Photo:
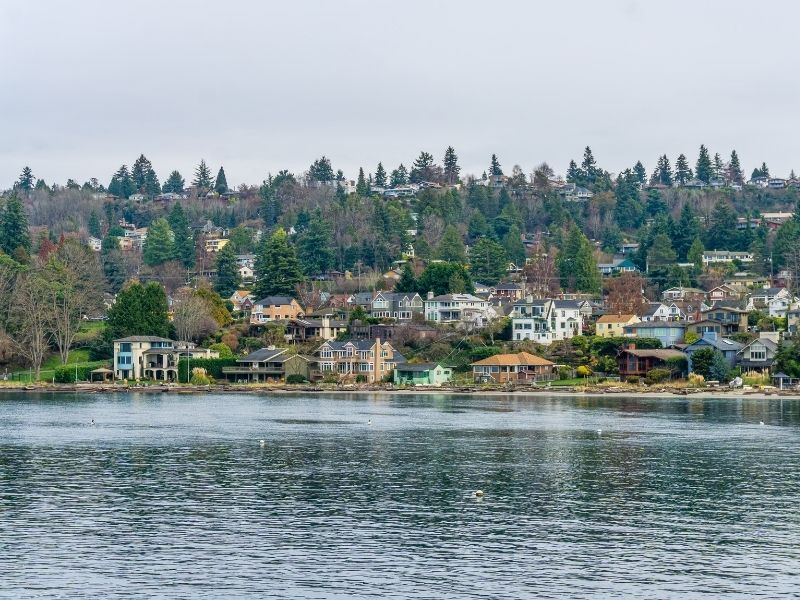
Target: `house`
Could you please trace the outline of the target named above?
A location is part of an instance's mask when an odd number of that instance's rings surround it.
[[[474,282],[473,285],[474,291],[476,295],[487,295],[493,292],[493,287],[478,282]]]
[[[269,296],[254,303],[251,311],[250,324],[259,325],[272,321],[281,319],[286,320],[303,316],[304,312],[303,309],[295,299],[287,296]]]
[[[635,376],[640,377],[645,377],[650,370],[658,368],[663,369],[668,367],[668,362],[671,359],[685,358],[686,355],[680,351],[672,349],[637,349],[632,342],[625,347],[620,349],[617,355],[617,362],[619,373],[621,378],[631,377]]]
[[[665,301],[671,301],[682,300],[698,302],[703,301],[706,297],[706,292],[698,288],[686,287],[673,287],[666,290],[662,293],[662,299]]]
[[[607,314],[600,317],[596,322],[596,335],[602,337],[620,337],[624,335],[624,328],[625,326],[640,322],[639,316],[631,314]]]
[[[401,293],[377,292],[371,300],[369,310],[370,316],[378,318],[389,318],[401,321],[410,321],[415,313],[422,314],[424,307],[423,301],[419,294],[415,293]]]
[[[235,312],[246,312],[251,310],[255,299],[249,290],[236,290],[228,299],[231,303]]]
[[[246,266],[251,269],[255,269],[255,264],[256,254],[237,254],[236,257],[236,261],[238,266]]]
[[[712,304],[716,302],[730,300],[739,300],[740,296],[740,291],[730,285],[724,283],[709,290],[706,296],[707,301]]]
[[[165,381],[171,381],[177,379],[178,362],[180,358],[218,358],[220,353],[207,349],[198,347],[194,344],[189,342],[176,342],[169,339],[156,336],[131,336],[113,340],[113,368],[115,378],[131,380],[150,379]]]
[[[704,265],[724,263],[729,263],[736,260],[742,263],[753,263],[753,253],[742,251],[714,250],[712,251],[705,251],[702,256],[702,261]]]
[[[520,382],[548,381],[555,378],[555,364],[548,360],[526,352],[522,352],[515,354],[500,354],[472,363],[474,382],[495,382],[499,383]]]
[[[770,189],[784,189],[787,184],[787,180],[780,178],[769,178],[766,186]]]
[[[767,305],[767,311],[770,317],[775,317],[786,318],[789,310],[797,301],[797,298],[778,297],[780,298],[775,298],[769,301]]]
[[[627,258],[622,258],[618,259],[614,259],[611,263],[599,263],[598,268],[602,276],[609,276],[620,273],[627,272],[634,272],[638,271],[638,268],[633,261]]]
[[[228,244],[229,240],[225,238],[218,238],[209,238],[205,239],[204,248],[207,253],[215,253],[219,251],[223,248]]]
[[[426,385],[439,386],[443,384],[448,383],[452,380],[453,369],[436,363],[401,363],[395,367],[393,381],[395,385]]]
[[[553,300],[547,299],[535,299],[530,295],[524,300],[515,302],[511,313],[512,323],[512,337],[514,341],[532,340],[542,344],[550,344],[553,340],[553,328],[551,324],[553,317]]]
[[[252,268],[246,265],[238,266],[238,273],[241,280],[247,282],[252,282],[254,279],[254,272]]]
[[[701,312],[701,321],[708,320],[716,321],[722,324],[722,333],[728,335],[739,332],[746,332],[748,327],[748,310],[738,308],[736,307],[716,304],[707,310]]]
[[[743,348],[743,344],[724,337],[719,337],[714,333],[705,333],[703,337],[693,343],[688,345],[684,350],[686,352],[689,363],[689,370],[692,371],[691,361],[694,353],[703,348],[713,348],[719,351],[724,356],[726,361],[731,367],[735,366],[738,352]]]
[[[313,358],[297,354],[289,353],[288,349],[271,346],[257,350],[242,358],[236,360],[237,366],[222,366],[222,372],[227,379],[239,382],[253,383],[276,381],[285,381],[286,377],[292,375],[298,375],[310,381],[314,375],[312,367],[315,362]]]
[[[784,311],[789,308],[789,305],[792,299],[789,291],[783,287],[767,287],[752,291],[746,305],[747,310],[768,310],[770,306],[775,300],[782,300],[786,301],[774,304],[774,310],[780,310],[780,307],[784,306]]]
[[[100,252],[102,248],[102,240],[96,237],[90,236],[87,241],[87,244],[92,251],[96,252]]]
[[[358,292],[348,297],[346,304],[352,308],[360,307],[364,309],[364,311],[368,313],[371,309],[373,294],[370,292]]]
[[[684,340],[687,326],[686,323],[671,321],[652,321],[648,322],[642,322],[625,325],[623,329],[623,335],[626,337],[641,338],[651,338],[658,339],[665,348],[677,343],[681,343]]]
[[[557,340],[569,339],[577,335],[581,335],[583,329],[584,319],[584,307],[589,303],[579,300],[567,300],[557,299],[553,301],[551,321],[552,339]]]
[[[736,362],[743,372],[752,371],[763,373],[768,371],[772,368],[778,348],[777,342],[769,337],[759,337],[744,346],[737,354]]]
[[[323,377],[327,373],[336,375],[341,379],[354,379],[361,376],[369,383],[377,382],[392,374],[397,364],[406,363],[405,358],[395,350],[389,342],[381,342],[380,337],[372,340],[327,341],[320,346],[316,352],[320,373]]]
[[[435,296],[430,291],[424,303],[424,312],[426,320],[441,324],[453,324],[465,327],[469,329],[483,327],[496,317],[496,312],[487,301],[470,294],[448,294]]]
[[[514,283],[504,283],[500,282],[494,288],[494,293],[497,297],[506,298],[513,300],[517,300],[523,297],[523,287]]]
[[[793,336],[797,334],[800,329],[800,308],[795,307],[787,311],[787,333]]]
[[[757,176],[759,177],[754,177],[747,181],[747,185],[755,187],[766,188],[768,185],[769,178],[764,176]]]
[[[565,183],[559,190],[559,194],[563,197],[564,201],[571,202],[580,202],[589,200],[594,194],[590,190],[572,183]]]
[[[436,328],[424,323],[413,323],[409,322],[399,323],[382,323],[374,324],[354,322],[349,327],[351,336],[356,339],[375,339],[377,336],[384,340],[390,341],[396,338],[404,340],[424,340],[437,338],[438,332]]]
[[[300,342],[310,340],[334,340],[341,334],[346,333],[348,328],[348,322],[344,320],[333,319],[329,316],[325,316],[319,319],[309,318],[293,318],[288,320],[286,327],[286,336],[289,341]]]

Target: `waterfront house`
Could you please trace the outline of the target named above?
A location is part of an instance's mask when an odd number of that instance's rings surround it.
[[[251,310],[250,323],[254,325],[261,325],[276,320],[286,320],[303,316],[304,312],[303,309],[295,299],[288,296],[268,296],[255,302]]]
[[[372,383],[382,381],[386,376],[391,376],[397,364],[406,362],[404,357],[392,347],[389,342],[382,342],[380,338],[367,340],[327,341],[320,346],[315,353],[321,375],[334,374],[341,379],[355,379],[361,377],[367,382]]]
[[[124,338],[116,339],[113,343],[113,355],[114,375],[116,379],[138,380],[143,379],[151,379],[163,381],[172,381],[177,379],[178,361],[182,358],[218,358],[220,353],[205,348],[201,348],[190,342],[176,342],[169,339],[156,336],[131,336]]]
[[[474,381],[479,382],[494,382],[498,383],[548,381],[555,378],[555,371],[556,365],[550,361],[535,355],[525,352],[514,354],[500,354],[472,363]]]
[[[438,386],[450,382],[452,378],[453,372],[452,368],[443,366],[436,363],[402,363],[395,367],[393,380],[396,385],[427,385]]]
[[[669,321],[651,321],[630,324],[623,327],[623,334],[625,337],[658,339],[665,348],[683,341],[685,336],[687,326],[685,322]]]
[[[743,344],[724,337],[718,337],[715,333],[707,332],[703,337],[684,348],[688,360],[690,373],[692,369],[692,355],[699,350],[703,348],[712,348],[720,352],[731,367],[735,366],[737,359],[737,354],[743,349]]]
[[[311,340],[332,340],[337,338],[341,334],[346,333],[348,326],[348,322],[344,320],[335,319],[328,315],[321,318],[315,318],[301,317],[290,319],[286,322],[286,336],[288,341],[301,342]]]
[[[617,361],[620,377],[623,378],[635,376],[640,377],[645,377],[650,370],[657,368],[663,369],[669,367],[668,361],[671,359],[684,358],[686,356],[683,352],[672,349],[637,349],[632,342],[625,347],[620,349],[617,356]]]
[[[752,371],[756,371],[761,373],[768,372],[773,366],[778,347],[776,341],[768,337],[760,337],[745,345],[737,354],[736,362],[743,372]]]
[[[300,376],[307,380],[312,380],[312,368],[315,362],[313,358],[289,352],[287,348],[276,348],[271,346],[257,350],[242,358],[237,359],[235,366],[222,366],[222,372],[227,379],[245,383],[272,382],[285,381],[286,377],[292,375]]]
[[[596,323],[596,335],[602,337],[620,337],[624,335],[624,328],[625,326],[640,322],[639,316],[631,314],[607,314],[600,317]]]

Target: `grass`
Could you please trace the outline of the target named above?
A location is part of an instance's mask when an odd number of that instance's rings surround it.
[[[75,337],[74,342],[75,345],[84,345],[94,341],[101,336],[107,325],[104,321],[86,321],[82,323]]]
[[[99,367],[107,365],[109,360],[94,361],[90,361],[89,350],[81,348],[71,350],[69,356],[67,364],[69,365]],[[54,354],[46,358],[42,365],[40,376],[38,381],[52,381],[56,369],[62,366],[59,354]],[[30,382],[32,379],[32,370],[24,369],[9,373],[9,381],[15,381]]]

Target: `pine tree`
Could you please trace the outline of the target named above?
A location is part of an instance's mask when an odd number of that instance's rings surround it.
[[[692,263],[698,268],[702,267],[703,262],[702,260],[705,249],[699,237],[696,237],[689,248],[686,258],[688,262]]]
[[[374,184],[377,187],[381,188],[385,188],[387,184],[387,175],[386,171],[381,162],[379,162],[375,171]]]
[[[452,146],[448,146],[445,152],[443,161],[445,182],[450,185],[453,185],[458,182],[461,168],[458,164],[458,158]]]
[[[770,177],[770,172],[765,162],[762,162],[762,164],[760,168],[760,172],[762,177]]]
[[[674,224],[671,234],[673,246],[676,251],[678,260],[683,261],[687,259],[687,254],[692,243],[701,234],[701,228],[699,220],[690,205],[687,202],[682,208],[678,222]]]
[[[692,171],[684,154],[682,152],[678,157],[675,164],[675,174],[674,178],[677,183],[682,186],[689,182],[693,177]]]
[[[578,185],[582,182],[582,175],[580,170],[574,160],[570,160],[570,161],[566,175],[566,179],[568,183],[572,183]]]
[[[736,150],[732,150],[728,170],[728,178],[732,183],[741,184],[743,183],[743,173],[738,155]]]
[[[101,249],[101,263],[106,282],[106,290],[110,293],[115,294],[119,292],[126,280],[125,262],[117,237],[108,236],[102,240]]]
[[[330,270],[334,265],[335,258],[331,249],[333,245],[331,225],[322,215],[318,208],[310,217],[308,223],[302,232],[298,234],[297,247],[297,254],[306,275],[311,276],[323,274]]]
[[[491,158],[489,171],[489,175],[497,177],[504,175],[502,169],[496,154],[492,154]]]
[[[309,169],[308,176],[310,180],[317,182],[331,182],[336,179],[330,159],[323,155],[321,158],[313,162]]]
[[[413,293],[417,291],[417,282],[411,263],[406,262],[403,267],[400,278],[396,283],[394,287],[394,292]]]
[[[127,166],[123,164],[113,176],[108,188],[108,192],[113,195],[120,198],[127,198],[136,191],[135,185]]]
[[[513,223],[504,237],[502,242],[508,256],[511,261],[520,266],[524,265],[526,256],[524,244],[523,245],[521,231],[517,224]]]
[[[7,199],[5,207],[0,214],[0,250],[11,256],[23,253],[17,252],[20,248],[26,255],[30,252],[31,246],[31,242],[28,225],[28,221],[24,206],[16,194],[17,193],[14,193]]]
[[[221,166],[219,170],[215,181],[214,188],[216,192],[221,195],[225,193],[229,190],[226,178],[226,175],[223,167]]]
[[[642,161],[637,161],[633,169],[633,172],[640,186],[644,186],[647,182],[647,176],[645,168],[641,162]]]
[[[195,250],[193,237],[186,218],[181,203],[177,202],[173,206],[168,217],[168,222],[174,236],[174,243],[176,258],[181,261],[184,267],[189,268],[193,267],[195,263]]]
[[[206,191],[211,189],[213,181],[210,169],[203,158],[201,160],[195,171],[195,177],[192,184],[201,191]]]
[[[158,218],[151,223],[148,229],[148,234],[143,246],[142,257],[144,263],[149,266],[156,266],[175,259],[176,255],[174,235],[166,219],[162,218]]]
[[[367,197],[369,194],[369,189],[365,177],[363,167],[360,167],[359,170],[356,187],[356,194],[361,197]]]
[[[504,247],[497,242],[488,238],[482,238],[470,249],[470,271],[474,279],[491,285],[496,283],[507,275],[509,264],[509,257]]]
[[[668,235],[664,233],[660,233],[654,237],[651,245],[648,251],[647,258],[649,268],[667,267],[675,263],[677,259],[677,255],[675,251]]]
[[[409,179],[411,183],[431,182],[435,180],[435,167],[433,155],[427,152],[422,151],[417,159],[413,163],[412,168],[409,174]]]
[[[561,280],[562,288],[589,293],[598,293],[600,289],[600,275],[593,255],[591,246],[588,240],[578,227],[573,222],[556,262]]]
[[[393,170],[390,176],[390,187],[395,187],[407,185],[409,181],[408,176],[408,172],[405,166],[401,163],[397,169]]]
[[[163,192],[166,193],[182,194],[184,191],[185,181],[178,170],[172,171],[162,187]]]
[[[24,193],[30,192],[34,187],[34,183],[35,179],[32,170],[29,166],[25,166],[22,171],[18,181],[15,186],[16,188]]]
[[[231,243],[228,243],[219,250],[216,257],[216,275],[214,287],[215,291],[223,298],[228,298],[238,289],[240,284],[239,269],[235,252]]]
[[[460,234],[454,225],[448,225],[444,232],[437,248],[436,254],[438,259],[453,262],[466,263],[466,256],[464,244]]]
[[[658,159],[656,168],[651,178],[651,184],[660,184],[666,186],[672,186],[673,180],[672,169],[668,157],[665,154]]]
[[[725,172],[725,166],[723,161],[719,153],[715,153],[713,161],[713,173],[712,175],[713,179],[720,180],[724,178]]]
[[[137,192],[145,195],[146,191],[147,181],[148,175],[153,169],[151,162],[142,154],[136,159],[131,169],[131,177]]]
[[[616,223],[621,227],[625,229],[634,229],[639,227],[643,223],[645,214],[645,208],[641,200],[637,177],[629,168],[618,176],[615,184],[614,193],[616,197],[615,214]]]
[[[96,238],[102,238],[102,230],[101,226],[100,221],[96,212],[93,209],[90,213],[87,226],[90,235]]]
[[[737,250],[738,242],[736,233],[737,231],[737,215],[727,201],[719,200],[715,206],[711,214],[709,226],[706,232],[706,247],[715,250],[723,249],[732,250]]]
[[[582,172],[589,184],[593,184],[599,171],[596,166],[596,161],[593,155],[591,148],[587,146],[584,151],[584,155],[581,167]]]
[[[254,293],[259,299],[271,295],[285,295],[294,296],[296,285],[302,282],[304,278],[301,265],[294,248],[290,243],[286,231],[279,227],[272,235],[264,240],[256,261],[256,271],[257,279],[254,288]]]
[[[704,145],[701,144],[695,170],[695,175],[697,179],[706,183],[710,182],[712,175],[712,165],[708,150]]]

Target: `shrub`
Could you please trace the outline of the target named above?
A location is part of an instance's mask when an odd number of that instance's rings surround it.
[[[187,365],[187,359],[180,359],[177,366],[179,383],[187,383],[187,367],[192,368],[194,367],[201,368],[211,377],[215,379],[220,379],[224,378],[222,368],[226,366],[236,366],[236,361],[232,358],[202,359],[199,358],[195,359],[190,359]]]
[[[219,342],[221,343],[215,343],[209,346],[209,349],[218,352],[221,359],[233,358],[233,351],[227,344]]]
[[[291,374],[286,377],[286,383],[291,384],[301,384],[307,381],[305,377],[301,374]]]
[[[579,377],[587,377],[592,374],[592,370],[587,366],[582,365],[577,367],[576,371],[576,375]]]
[[[633,384],[637,384],[640,382],[640,378],[641,377],[633,375],[635,376],[629,376],[626,378],[626,382],[629,383]]]
[[[355,379],[356,384],[357,383],[366,383],[367,379],[366,375],[360,374],[358,374]]]
[[[212,381],[210,377],[207,374],[205,369],[200,367],[192,368],[191,384],[196,385],[209,385]]]
[[[91,371],[101,366],[109,366],[103,363],[92,363],[79,366],[76,369],[75,365],[65,365],[57,367],[54,372],[54,381],[57,383],[74,383],[77,381],[91,381]],[[76,372],[77,370],[77,380],[76,377]]]
[[[696,387],[705,387],[705,378],[701,374],[695,373],[691,373],[688,378],[689,384]]]
[[[670,378],[672,372],[670,369],[654,368],[647,372],[646,379],[647,384],[660,383]]]
[[[568,367],[564,366],[559,368],[558,372],[558,376],[560,380],[571,379],[573,375],[572,370]]]

